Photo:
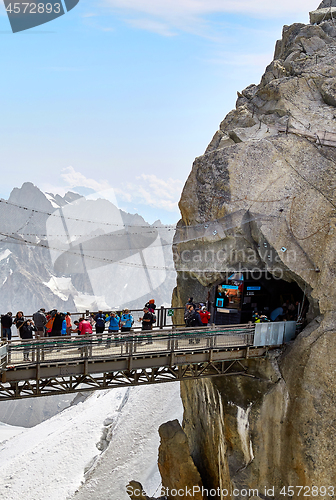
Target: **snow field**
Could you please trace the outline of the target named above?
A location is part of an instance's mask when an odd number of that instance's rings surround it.
[[[177,418],[181,421],[183,412],[178,383],[169,383],[150,386],[123,388],[95,392],[83,402],[67,409],[35,427],[27,429],[0,424],[0,461],[1,465],[0,492],[1,500],[67,500],[71,499],[110,500],[130,500],[124,487],[132,479],[141,481],[149,494],[153,494],[160,483],[157,461],[159,441],[158,428],[165,421]],[[102,452],[95,446],[99,442],[103,443],[102,449],[109,444],[106,450]],[[89,468],[85,482],[81,487],[85,477],[83,472]],[[102,442],[103,428],[106,438]]]
[[[84,477],[84,468],[98,452],[96,445],[100,438],[104,418],[120,405],[120,399],[127,389],[118,389],[101,393],[96,392],[84,402],[70,408],[33,428],[23,430],[23,432],[0,444],[0,462],[2,466],[2,473],[0,479],[0,493],[2,500],[16,500],[20,498],[27,500],[61,500],[66,498],[74,492]]]
[[[112,439],[109,446],[99,459],[93,471],[88,473],[85,483],[74,496],[72,500],[129,500],[125,487],[131,479],[141,482],[147,494],[152,497],[158,490],[161,480],[157,464],[160,439],[157,428],[163,423],[177,418],[181,423],[183,416],[183,408],[181,400],[179,383],[164,383],[150,386],[130,388],[124,398],[128,398],[113,429]]]

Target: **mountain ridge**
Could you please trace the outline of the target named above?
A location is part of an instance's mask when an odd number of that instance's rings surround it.
[[[88,200],[77,193],[69,191],[63,196],[51,193],[44,193],[31,182],[26,182],[19,188],[15,187],[7,200],[0,200],[0,291],[0,312],[23,310],[27,314],[31,314],[40,308],[76,311],[90,309],[120,307],[142,307],[147,294],[123,295],[123,302],[118,302],[110,289],[104,291],[104,283],[99,287],[99,293],[93,290],[91,284],[96,278],[86,276],[82,273],[60,273],[54,268],[53,253],[59,253],[57,247],[67,255],[75,243],[89,241],[93,231],[111,235],[110,241],[114,241],[113,231],[117,228],[134,227],[152,228],[139,214],[130,214],[118,209],[110,201],[102,199]],[[161,242],[165,267],[173,267],[169,249],[170,232],[158,222],[155,229]],[[166,284],[162,283],[154,288],[158,302],[170,303],[171,292],[174,285],[174,276]],[[68,293],[64,289],[65,279],[70,279]],[[123,272],[119,270],[119,282],[122,278]],[[127,263],[120,263],[119,267],[125,267]],[[135,272],[140,272],[141,262]],[[67,233],[68,229],[72,231],[71,235]]]

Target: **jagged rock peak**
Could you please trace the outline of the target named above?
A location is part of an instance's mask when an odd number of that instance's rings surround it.
[[[336,0],[323,0],[318,7],[317,10],[324,8],[332,7],[336,7]]]
[[[52,207],[50,202],[46,197],[44,193],[36,186],[30,182],[26,182],[22,184],[21,188],[14,188],[11,193],[9,197],[8,201],[12,203],[22,205],[36,209],[48,210]]]
[[[323,0],[317,9],[317,10],[310,12],[310,20],[311,24],[319,24],[323,22],[328,20],[332,20],[332,21],[336,19],[336,0]]]

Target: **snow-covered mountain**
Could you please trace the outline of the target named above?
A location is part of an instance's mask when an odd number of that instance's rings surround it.
[[[77,311],[130,307],[135,308],[141,307],[150,298],[155,298],[157,305],[170,304],[172,291],[175,284],[171,246],[174,228],[166,228],[159,221],[150,226],[141,216],[124,213],[106,199],[88,199],[76,193],[69,192],[64,196],[45,193],[31,183],[24,183],[21,188],[14,188],[8,200],[0,199],[0,313],[22,310],[28,315],[40,308]]]

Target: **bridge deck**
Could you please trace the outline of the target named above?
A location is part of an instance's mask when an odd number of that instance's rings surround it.
[[[139,335],[91,335],[87,337],[66,337],[28,341],[16,341],[3,345],[0,349],[6,348],[6,356],[0,386],[0,400],[21,398],[108,388],[119,386],[155,383],[227,374],[246,374],[246,368],[238,361],[247,357],[260,357],[267,353],[269,346],[254,346],[254,338],[255,328],[248,325],[232,325],[234,326],[196,329],[141,332]]]

